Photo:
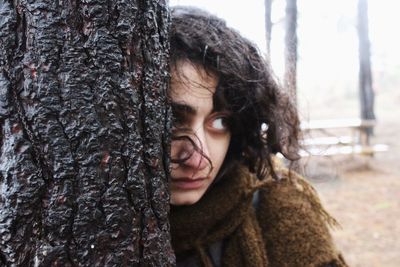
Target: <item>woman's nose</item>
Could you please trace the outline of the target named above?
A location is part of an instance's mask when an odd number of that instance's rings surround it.
[[[209,157],[209,153],[205,135],[199,131],[197,131],[194,136],[191,137],[192,141],[193,141],[192,148],[191,148],[180,155],[182,160],[186,159],[183,164],[188,167],[195,168],[201,170],[205,169],[206,168],[211,165],[211,163]]]

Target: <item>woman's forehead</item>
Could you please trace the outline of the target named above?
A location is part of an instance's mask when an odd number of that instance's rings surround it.
[[[218,80],[217,76],[212,73],[208,72],[202,67],[198,65],[185,61],[179,61],[176,65],[171,71],[171,93],[170,95],[173,99],[185,95],[190,95],[194,97],[201,98],[208,98],[213,96],[215,92],[216,88],[218,84]]]

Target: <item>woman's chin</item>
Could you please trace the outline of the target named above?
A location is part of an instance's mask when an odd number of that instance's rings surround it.
[[[204,193],[200,192],[171,192],[171,195],[170,204],[176,206],[183,206],[192,205],[196,203],[200,200]]]

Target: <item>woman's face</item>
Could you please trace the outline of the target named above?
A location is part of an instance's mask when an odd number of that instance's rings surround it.
[[[170,187],[172,205],[190,205],[198,202],[205,193],[212,183],[217,175],[225,158],[230,141],[231,135],[227,125],[227,121],[229,114],[227,112],[214,110],[213,95],[215,92],[218,81],[217,77],[204,71],[201,67],[196,67],[189,63],[181,60],[177,65],[177,69],[172,71],[170,96],[172,100],[172,105],[174,116],[174,124],[173,133],[174,137],[187,136],[192,140],[198,149],[196,150],[193,145],[186,139],[172,141],[171,148],[171,156],[173,160],[183,161],[179,163],[172,163]]]

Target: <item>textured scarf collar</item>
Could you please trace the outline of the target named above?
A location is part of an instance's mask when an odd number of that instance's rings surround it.
[[[170,218],[172,242],[174,249],[177,254],[183,253],[187,251],[196,251],[204,267],[205,266],[212,266],[211,262],[206,252],[208,247],[212,244],[218,241],[224,240],[223,263],[224,266],[235,266],[241,262],[246,262],[246,259],[236,259],[240,254],[229,260],[233,254],[238,253],[232,251],[243,251],[250,250],[248,255],[242,255],[245,257],[258,258],[255,266],[266,266],[266,258],[264,246],[262,242],[262,238],[252,205],[253,192],[259,187],[259,181],[251,174],[243,168],[238,168],[227,174],[206,193],[205,197],[195,204],[190,206],[178,206],[172,207]],[[225,239],[229,236],[229,240]]]
[[[210,267],[213,265],[207,253],[209,246],[223,239],[222,266],[236,267],[243,266],[326,266],[342,267],[347,265],[333,244],[327,225],[336,223],[323,208],[313,188],[301,177],[283,168],[276,168],[280,181],[269,179],[259,181],[243,167],[239,167],[226,175],[208,191],[204,197],[196,204],[189,206],[172,207],[170,217],[172,243],[176,254],[181,255],[196,254],[202,266]],[[257,216],[252,204],[253,193],[260,188]]]

